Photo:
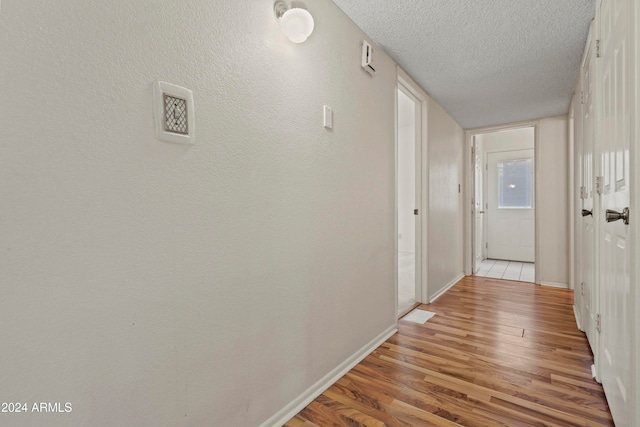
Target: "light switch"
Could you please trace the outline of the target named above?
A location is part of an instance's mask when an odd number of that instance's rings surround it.
[[[333,127],[333,113],[332,108],[326,105],[324,105],[324,127],[328,129],[332,129]]]

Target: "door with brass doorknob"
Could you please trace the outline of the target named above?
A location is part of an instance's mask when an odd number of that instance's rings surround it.
[[[632,183],[630,179],[630,144],[634,129],[630,76],[635,76],[630,48],[634,39],[630,21],[635,0],[602,0],[600,8],[599,19],[601,56],[598,60],[602,89],[598,98],[602,105],[600,118],[601,130],[596,141],[596,151],[599,161],[600,191],[599,242],[600,250],[599,263],[600,317],[599,329],[600,341],[600,378],[616,425],[638,425],[632,419],[638,401],[635,392],[631,339],[636,313],[631,304],[632,300],[630,277],[630,253],[633,242],[630,236],[629,213],[630,194]]]

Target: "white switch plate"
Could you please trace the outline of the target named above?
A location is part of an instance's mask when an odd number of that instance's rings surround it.
[[[324,127],[328,129],[332,129],[333,127],[333,113],[332,108],[326,105],[324,105]]]
[[[164,82],[158,81],[154,87],[154,104],[156,135],[158,139],[167,142],[185,144],[194,144],[195,126],[193,92],[185,88]],[[165,105],[168,100],[176,100],[175,107],[173,102],[169,102],[169,108]]]

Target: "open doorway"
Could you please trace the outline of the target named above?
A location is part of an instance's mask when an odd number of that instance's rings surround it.
[[[422,111],[423,105],[420,99],[412,93],[410,86],[406,85],[400,80],[398,85],[397,96],[397,250],[397,310],[399,318],[421,302],[422,278],[422,225],[421,220],[422,200],[422,144],[423,122]]]
[[[535,154],[535,127],[530,126],[514,129],[499,130],[472,135],[473,194],[472,199],[473,214],[472,227],[472,274],[479,276],[535,283]]]
[[[397,185],[398,251],[397,249],[398,281],[398,310],[399,314],[413,307],[417,300],[416,293],[416,219],[415,209],[419,206],[416,202],[416,134],[416,102],[401,84],[398,89],[398,108]]]

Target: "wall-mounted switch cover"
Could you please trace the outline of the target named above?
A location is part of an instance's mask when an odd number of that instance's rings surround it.
[[[323,108],[324,113],[323,118],[324,116],[324,127],[327,129],[332,129],[333,127],[333,113],[332,108],[326,105],[324,105],[324,110]]]
[[[195,144],[194,136],[195,132],[194,107],[193,94],[191,90],[178,86],[164,82],[159,81],[155,83],[154,92],[154,103],[156,134],[157,138],[166,142],[186,144]]]

